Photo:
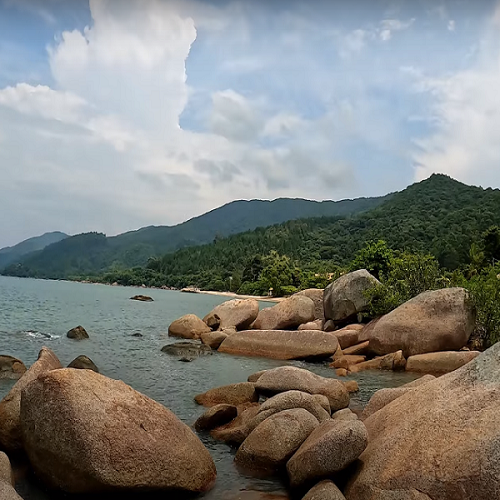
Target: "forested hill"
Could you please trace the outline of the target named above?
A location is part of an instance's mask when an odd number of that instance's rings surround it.
[[[225,280],[231,275],[251,272],[252,263],[274,250],[293,259],[302,269],[327,270],[339,265],[346,265],[367,241],[383,239],[394,249],[427,252],[438,258],[441,265],[449,269],[453,269],[468,262],[471,243],[480,239],[481,234],[493,225],[500,225],[500,190],[486,189],[468,186],[442,175],[435,175],[394,195],[380,206],[367,212],[348,218],[317,218],[292,221],[283,224],[256,230],[218,240],[211,244],[181,250],[150,263],[149,268],[161,274],[163,283],[172,286],[196,285],[205,288],[211,288],[215,280]]]
[[[149,257],[161,255],[186,247],[211,242],[215,239],[250,230],[260,227],[264,227],[295,219],[324,216],[348,216],[374,208],[387,200],[390,196],[374,198],[362,198],[350,200],[320,202],[301,199],[278,199],[273,201],[253,200],[232,202],[202,215],[175,226],[153,226],[126,233],[113,237],[108,237],[100,233],[89,233],[77,235],[49,246],[41,251],[19,258],[5,270],[4,274],[45,278],[63,278],[101,274],[105,270],[145,265]],[[0,267],[0,271],[8,264]]]

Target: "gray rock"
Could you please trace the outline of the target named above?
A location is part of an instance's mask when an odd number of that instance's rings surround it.
[[[71,339],[78,340],[88,339],[90,337],[89,336],[85,329],[80,325],[80,326],[75,327],[68,331],[67,333],[67,337]]]
[[[165,345],[161,350],[161,351],[171,355],[183,357],[193,359],[202,356],[214,354],[212,350],[209,346],[203,344],[191,342],[176,342],[178,343],[169,344]]]
[[[86,369],[91,370],[97,373],[99,373],[99,369],[98,368],[90,358],[84,355],[80,355],[71,362],[68,366],[68,368],[81,369]]]

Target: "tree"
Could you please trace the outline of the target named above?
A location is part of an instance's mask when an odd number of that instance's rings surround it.
[[[350,267],[352,272],[359,269],[365,269],[378,279],[389,271],[391,261],[393,258],[393,253],[384,240],[379,240],[377,241],[368,241],[360,251],[358,251]]]
[[[495,262],[500,260],[500,226],[492,226],[484,233],[482,238],[485,257],[489,263],[494,264]]]
[[[275,296],[282,296],[284,292],[283,287],[294,285],[294,270],[291,263],[290,258],[284,255],[283,256],[273,250],[265,257],[264,262],[265,266],[261,273],[261,280],[269,290],[272,288],[272,294]]]

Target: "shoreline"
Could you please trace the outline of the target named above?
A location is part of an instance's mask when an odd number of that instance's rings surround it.
[[[279,297],[258,296],[250,295],[242,295],[232,292],[204,291],[206,290],[195,290],[197,291],[183,292],[184,293],[191,293],[213,295],[241,299],[255,299],[259,301],[276,303],[280,302],[285,298]]]

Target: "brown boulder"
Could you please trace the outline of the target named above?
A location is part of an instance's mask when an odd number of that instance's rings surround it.
[[[260,377],[266,370],[261,370],[250,375],[247,380],[249,382],[256,382]]]
[[[236,406],[247,403],[253,402],[257,402],[259,398],[253,383],[243,382],[214,388],[204,393],[195,396],[195,401],[199,404],[207,407],[211,407],[220,404],[227,404]]]
[[[267,396],[293,390],[305,392],[312,394],[321,394],[327,397],[331,407],[331,411],[335,411],[347,407],[350,400],[347,390],[342,382],[336,379],[322,377],[304,369],[288,366],[284,366],[268,370],[258,379],[255,385],[257,391]]]
[[[4,483],[0,481],[0,499],[3,500],[23,500],[18,494],[14,488],[14,487],[7,483]]]
[[[299,331],[281,330],[250,330],[235,333],[224,340],[219,348],[220,352],[236,355],[257,356],[282,360],[303,359],[316,359],[327,358],[333,355],[338,347],[338,342],[335,336],[321,331],[311,331],[303,330]]]
[[[429,499],[450,500],[464,500],[498,498],[500,490],[500,420],[500,344],[497,344],[471,362],[459,369],[423,384],[401,396],[367,418],[365,422],[370,438],[369,445],[360,458],[360,465],[347,488],[345,496],[349,500],[366,500],[392,498],[412,498],[407,490],[416,490]]]
[[[323,329],[323,321],[321,320],[314,320],[316,321],[309,322],[302,324],[298,327],[298,330],[317,330],[322,331]]]
[[[363,342],[355,345],[351,347],[346,348],[343,352],[344,355],[366,355],[370,354],[369,343],[369,341],[365,341]]]
[[[336,375],[339,377],[345,377],[349,375],[349,371],[347,369],[343,368],[337,368],[335,371]]]
[[[327,397],[321,394],[313,394],[312,397],[326,410],[329,415],[331,415],[331,409],[329,401]]]
[[[325,289],[324,296],[324,310],[326,319],[330,319],[337,323],[345,321],[363,311],[368,307],[368,300],[365,294],[366,291],[380,284],[378,280],[371,275],[367,270],[363,269],[342,276],[332,283]]]
[[[461,367],[476,358],[480,353],[477,351],[451,351],[447,352],[437,352],[410,356],[407,361],[406,370],[411,372],[428,373],[434,373],[439,374],[451,372]]]
[[[86,330],[80,325],[71,329],[67,332],[67,337],[71,339],[78,340],[88,339],[90,337],[89,336]]]
[[[0,483],[4,482],[9,484],[14,485],[14,478],[12,470],[10,461],[7,455],[0,451]]]
[[[252,405],[246,404],[237,406],[238,412],[237,417],[232,421],[211,431],[210,434],[213,438],[231,445],[239,445],[247,438],[251,431],[250,425],[259,412],[259,406],[256,402]]]
[[[354,393],[359,392],[359,386],[356,380],[350,380],[343,383],[348,393]]]
[[[358,420],[358,416],[351,410],[349,408],[345,408],[336,412],[332,415],[332,419],[335,420]]]
[[[329,420],[319,425],[306,440],[288,462],[287,469],[292,488],[311,482],[330,477],[335,473],[344,469],[358,458],[365,449],[368,443],[368,433],[364,424],[358,420]]]
[[[136,295],[132,297],[130,297],[130,300],[133,300],[145,302],[151,302],[155,300],[152,297],[144,295]]]
[[[319,321],[323,323],[325,318],[324,315],[324,308],[323,303],[324,289],[318,289],[312,288],[310,289],[303,290],[295,294],[297,296],[305,296],[309,298],[313,301],[314,305],[314,319]]]
[[[244,330],[249,328],[251,324],[255,321],[259,313],[259,305],[257,299],[234,299],[223,303],[217,306],[208,314],[202,319],[207,325],[212,327],[218,325],[218,329],[229,328],[234,328],[237,330]]]
[[[232,405],[224,404],[219,404],[209,408],[207,411],[196,420],[194,426],[197,431],[207,431],[223,425],[231,421],[237,417],[237,407]]]
[[[50,349],[43,347],[40,351],[37,360],[28,370],[16,383],[0,403],[0,448],[10,452],[20,451],[23,447],[20,423],[20,411],[21,393],[23,389],[40,375],[46,371],[57,369],[62,367],[57,357]]]
[[[475,326],[475,310],[467,291],[462,288],[450,288],[425,292],[408,301],[380,319],[370,331],[370,350],[379,355],[384,355],[394,351],[402,350],[405,357],[432,352],[458,350],[466,345]]]
[[[257,318],[251,327],[260,330],[280,330],[297,328],[301,324],[306,323],[315,319],[315,308],[314,303],[309,297],[298,295],[293,295],[271,307],[263,309],[259,312]]]
[[[331,333],[337,337],[340,346],[343,350],[358,344],[359,331],[355,330],[339,330]]]
[[[163,346],[161,351],[171,355],[179,356],[184,357],[189,359],[193,359],[202,356],[209,355],[213,355],[212,349],[207,345],[194,342],[184,341],[186,342],[177,342]]]
[[[239,448],[235,457],[235,461],[238,465],[247,469],[260,470],[277,470],[284,466],[294,453],[319,424],[317,419],[309,412],[302,408],[295,408],[281,411],[267,418],[252,431]]]
[[[49,486],[71,493],[87,493],[103,491],[118,492],[125,490],[176,490],[190,492],[204,492],[211,488],[216,478],[215,465],[208,451],[194,433],[169,410],[120,381],[113,380],[89,370],[60,369],[41,375],[23,390],[21,401],[21,423],[26,452],[35,471]]]
[[[359,373],[359,372],[372,369],[401,371],[405,369],[406,361],[403,356],[402,351],[397,351],[399,352],[389,354],[385,356],[377,357],[371,360],[360,363],[350,366],[350,371],[353,373]]]
[[[18,359],[11,356],[5,355],[0,355],[0,379],[6,379],[17,380],[26,372],[26,368],[23,362]]]
[[[352,355],[344,355],[332,362],[329,366],[333,368],[343,368],[349,370],[350,365],[355,365],[366,361],[366,356]]]
[[[97,373],[99,373],[99,369],[97,367],[91,359],[84,355],[80,355],[71,362],[68,366],[68,368],[81,369],[86,369],[91,370]]]
[[[302,500],[345,500],[345,497],[333,482],[329,480],[324,480],[319,483],[315,486],[304,496]]]
[[[168,329],[168,335],[172,337],[178,337],[186,339],[199,339],[203,333],[207,333],[212,330],[199,318],[193,314],[187,314],[172,322]]]
[[[209,331],[211,332],[201,333],[201,339],[202,343],[208,346],[212,349],[217,350],[225,339],[228,337],[228,334],[220,331]]]

